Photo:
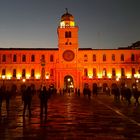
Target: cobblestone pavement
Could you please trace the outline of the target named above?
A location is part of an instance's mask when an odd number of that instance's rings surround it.
[[[140,140],[140,107],[135,107],[133,101],[131,105],[129,105],[124,101],[119,103],[115,103],[112,96],[103,95],[103,94],[96,97],[94,96],[90,99],[84,96],[78,97],[74,95],[56,95],[51,97],[48,104],[48,116],[43,116],[43,118],[40,118],[40,114],[39,101],[37,96],[33,97],[32,110],[32,116],[30,119],[27,114],[23,119],[22,113],[23,105],[21,101],[21,97],[17,95],[16,99],[12,99],[11,103],[10,112],[8,116],[7,116],[5,108],[5,102],[3,105],[2,110],[3,108],[2,115],[0,118],[0,140],[33,140],[132,140]]]

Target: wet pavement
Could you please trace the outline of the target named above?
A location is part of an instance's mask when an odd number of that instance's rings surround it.
[[[109,96],[102,94],[98,96],[93,96],[89,99],[83,96],[78,97],[73,94],[71,95],[56,95],[51,97],[48,104],[48,115],[40,118],[40,112],[38,96],[33,96],[32,111],[32,116],[33,117],[29,118],[28,113],[24,118],[22,115],[23,110],[23,106],[20,95],[15,98],[17,99],[12,99],[11,104],[9,115],[7,115],[5,108],[5,103],[3,103],[2,111],[2,115],[0,118],[0,140],[29,140],[27,139],[34,140],[132,140],[140,140],[140,107],[134,105],[134,101],[130,106],[124,101],[117,103],[113,101],[113,96]]]

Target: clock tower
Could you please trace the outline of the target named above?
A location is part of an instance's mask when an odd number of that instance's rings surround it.
[[[78,26],[75,25],[75,23],[73,15],[70,14],[67,9],[66,10],[65,14],[64,14],[61,16],[61,20],[58,27],[57,31],[58,35],[58,40],[59,56],[59,60],[61,60],[61,62],[69,62],[76,61],[76,54],[78,50]]]
[[[66,12],[61,16],[61,19],[59,25],[57,29],[58,39],[58,45],[59,51],[57,64],[56,71],[58,79],[58,88],[62,88],[67,89],[65,90],[72,89],[80,86],[78,84],[78,70],[77,65],[78,55],[78,26],[76,26],[73,15],[69,13],[67,9],[66,8]]]

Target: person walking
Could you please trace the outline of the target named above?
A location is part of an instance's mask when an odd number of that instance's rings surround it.
[[[9,86],[7,86],[6,89],[5,94],[6,106],[7,114],[9,114],[10,102],[11,96],[11,92]]]
[[[135,104],[136,106],[139,105],[139,100],[138,102],[140,95],[140,93],[136,87],[133,87],[132,92],[133,96],[135,99]]]
[[[80,98],[80,89],[79,87],[77,93]]]
[[[22,99],[24,103],[23,113],[23,117],[24,115],[25,117],[26,109],[28,106],[29,116],[30,118],[31,116],[31,107],[32,95],[31,88],[29,85],[26,90],[23,91]]]
[[[0,89],[0,117],[1,115],[1,111],[3,98],[3,90],[1,86]]]
[[[125,96],[126,100],[128,103],[129,106],[131,103],[132,92],[131,92],[130,88],[126,87],[125,90]]]
[[[45,115],[47,115],[48,105],[48,100],[50,96],[49,94],[50,94],[46,87],[47,86],[42,86],[40,90],[39,98],[40,100],[40,116],[43,116],[43,110],[45,110]]]

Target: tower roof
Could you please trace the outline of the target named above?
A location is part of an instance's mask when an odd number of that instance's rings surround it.
[[[73,15],[69,13],[67,7],[66,9],[66,13],[61,16],[61,21],[74,21],[74,19]]]

